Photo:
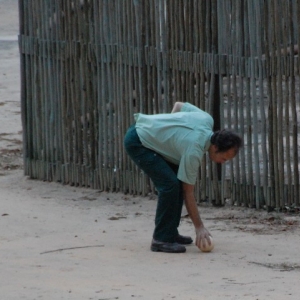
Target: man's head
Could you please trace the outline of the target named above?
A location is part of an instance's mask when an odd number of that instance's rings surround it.
[[[211,160],[217,163],[223,163],[235,157],[239,150],[243,145],[243,141],[241,137],[236,133],[226,129],[214,132],[211,138],[211,145],[208,151],[209,152],[209,156]]]

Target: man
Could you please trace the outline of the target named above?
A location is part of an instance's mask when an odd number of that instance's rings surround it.
[[[242,144],[242,140],[240,136],[228,130],[213,132],[213,119],[209,114],[189,103],[176,102],[171,113],[165,114],[146,115],[139,113],[134,115],[136,123],[128,129],[124,139],[124,146],[129,156],[152,180],[158,192],[158,200],[155,219],[155,228],[151,245],[151,250],[172,253],[181,253],[186,251],[185,245],[193,243],[192,238],[180,235],[178,231],[184,198],[187,211],[195,227],[196,235],[195,244],[199,247],[202,240],[202,245],[210,244],[210,233],[204,226],[199,214],[194,193],[194,187],[203,155],[207,150],[211,160],[217,163],[223,163],[233,158],[237,153]]]

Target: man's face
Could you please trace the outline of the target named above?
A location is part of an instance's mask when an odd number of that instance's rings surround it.
[[[236,154],[236,149],[234,148],[232,148],[225,152],[218,152],[218,150],[216,146],[212,144],[209,150],[209,156],[211,160],[217,163],[225,163],[225,162],[234,158]]]

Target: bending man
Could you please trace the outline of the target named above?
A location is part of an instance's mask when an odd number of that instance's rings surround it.
[[[180,235],[178,231],[184,199],[189,216],[194,224],[196,235],[195,243],[199,248],[201,239],[203,244],[210,243],[209,232],[204,226],[199,214],[194,192],[194,187],[203,155],[207,151],[211,160],[217,163],[223,163],[235,157],[242,145],[242,138],[232,131],[224,130],[213,132],[213,119],[209,114],[189,103],[176,102],[171,113],[167,114],[161,114],[147,115],[140,113],[134,115],[136,123],[129,128],[125,136],[124,145],[128,154],[138,167],[144,171],[152,180],[158,192],[158,200],[155,219],[155,227],[150,250],[172,253],[181,253],[186,251],[185,245],[193,243],[192,238]]]

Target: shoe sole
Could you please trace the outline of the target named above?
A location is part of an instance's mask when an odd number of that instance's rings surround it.
[[[186,249],[183,249],[179,251],[174,251],[166,249],[162,249],[159,247],[157,247],[151,246],[151,251],[155,252],[159,252],[172,253],[185,253],[186,251]]]

